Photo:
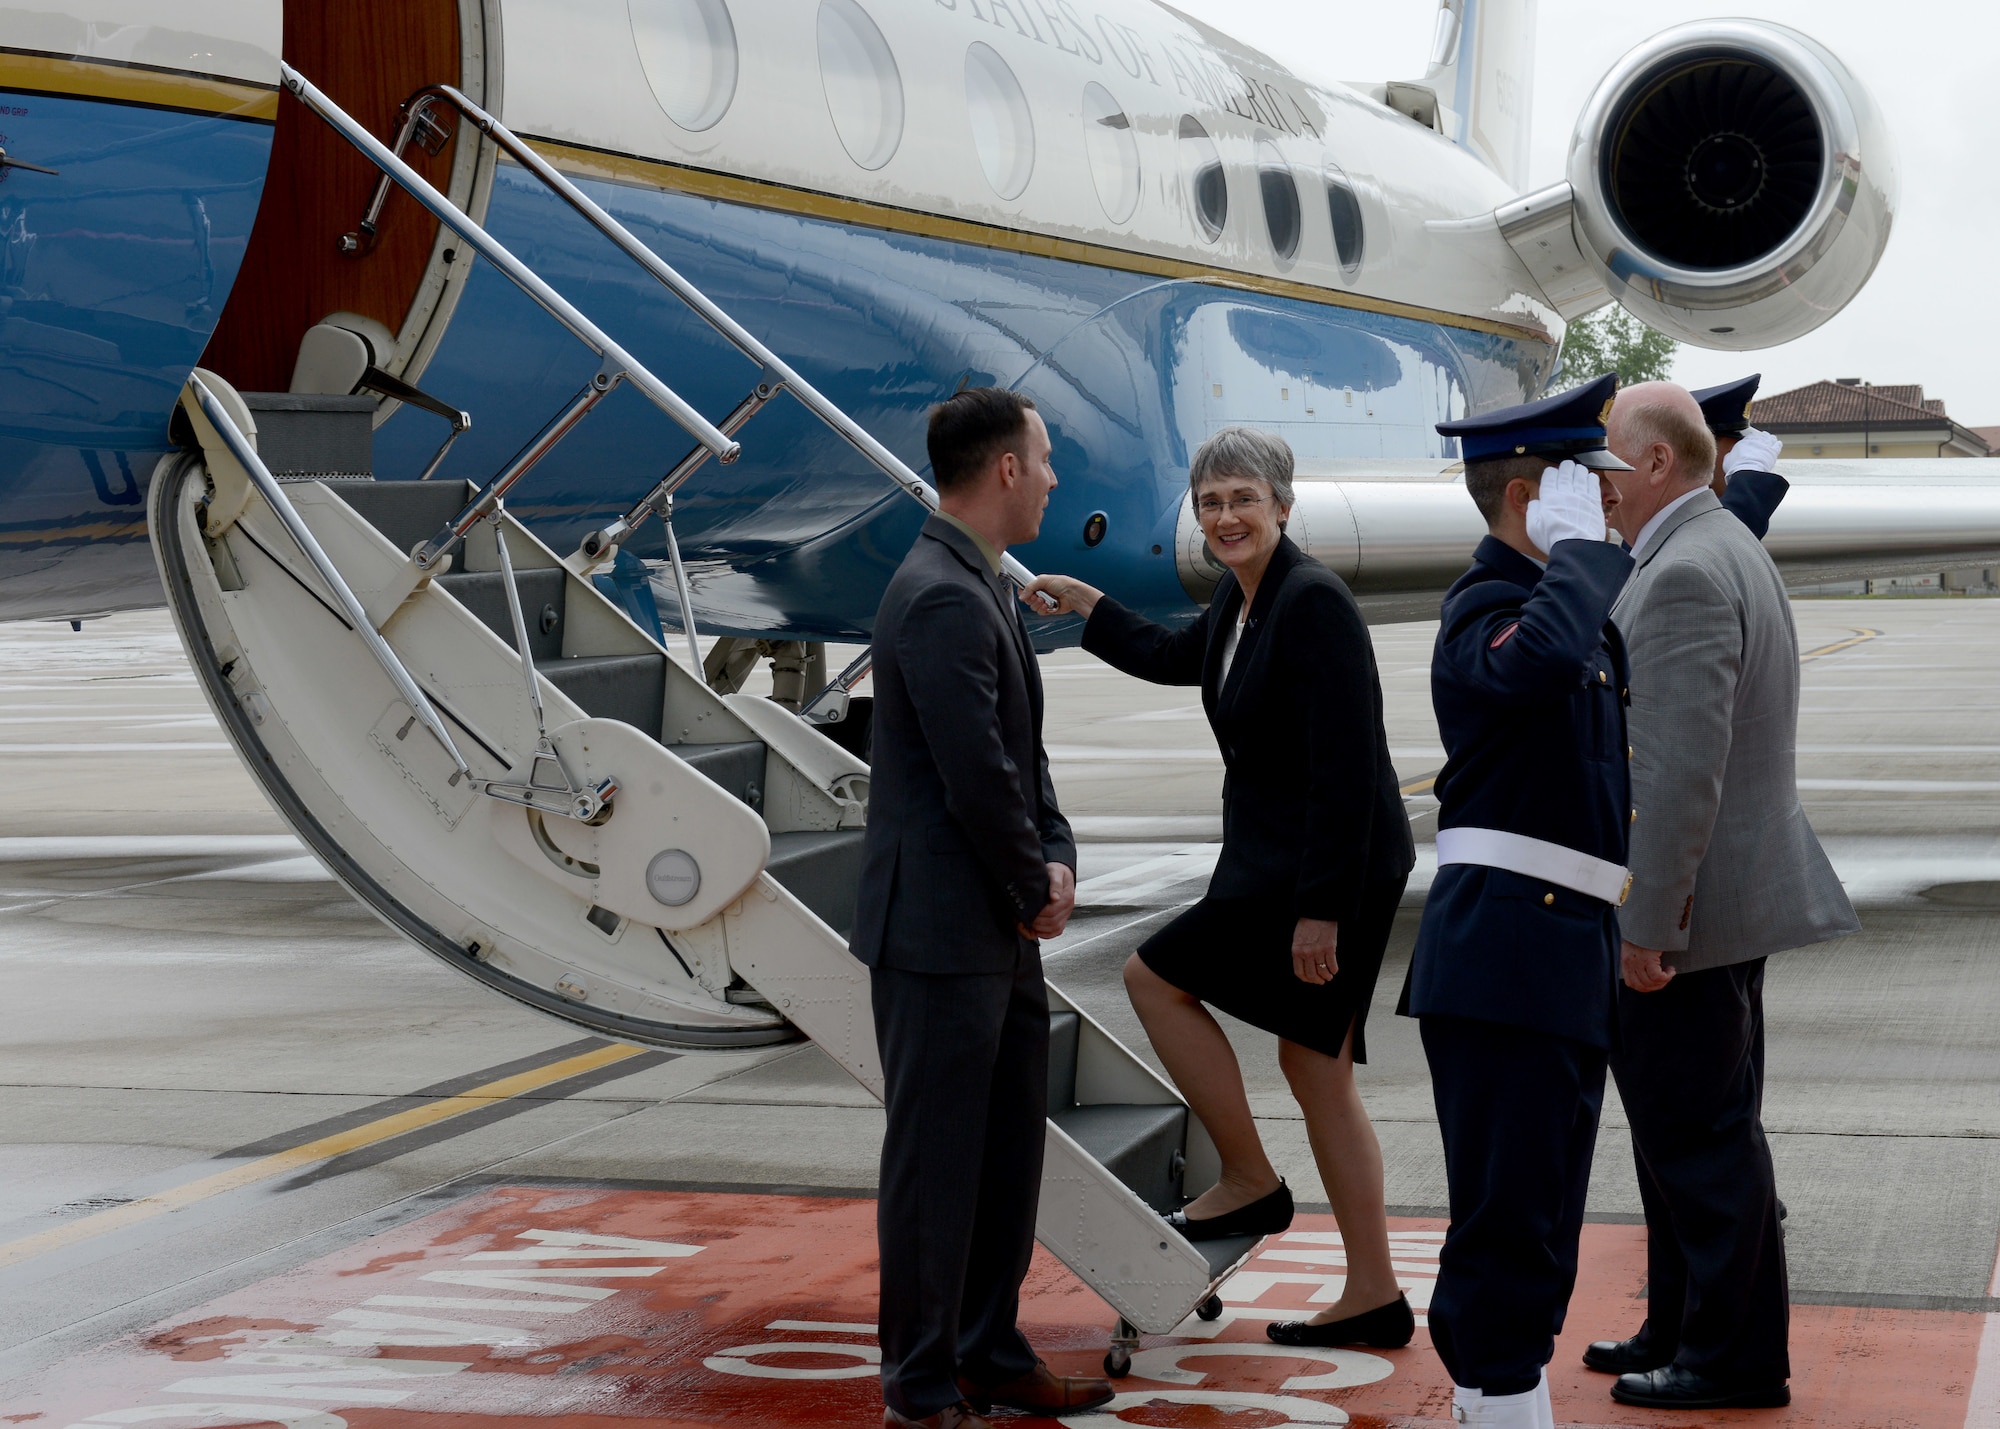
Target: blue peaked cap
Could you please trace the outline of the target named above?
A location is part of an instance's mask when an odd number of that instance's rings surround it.
[[[1717,435],[1737,435],[1750,425],[1750,408],[1761,380],[1760,372],[1735,382],[1699,390],[1691,394],[1701,408],[1704,420],[1710,431]]]
[[[1541,400],[1472,417],[1439,423],[1435,428],[1440,434],[1459,438],[1462,459],[1467,462],[1525,455],[1574,460],[1591,469],[1628,469],[1606,449],[1606,424],[1618,386],[1616,374],[1607,374],[1584,385]]]

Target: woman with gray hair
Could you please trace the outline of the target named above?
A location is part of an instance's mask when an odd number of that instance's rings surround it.
[[[1390,1261],[1380,1148],[1354,1084],[1353,1065],[1365,1060],[1365,1018],[1414,851],[1386,741],[1379,681],[1365,623],[1345,583],[1282,534],[1294,500],[1292,452],[1282,439],[1232,426],[1210,437],[1190,463],[1190,497],[1211,553],[1227,568],[1205,612],[1178,631],[1148,621],[1081,581],[1053,574],[1037,578],[1021,595],[1047,594],[1062,612],[1087,616],[1083,647],[1126,673],[1160,684],[1198,685],[1226,766],[1223,847],[1206,896],[1142,945],[1124,967],[1128,993],[1155,1049],[1217,1147],[1221,1179],[1169,1220],[1191,1240],[1283,1231],[1293,1218],[1290,1192],[1262,1148],[1235,1053],[1211,1006],[1278,1036],[1280,1065],[1304,1114],[1310,1145],[1342,1234],[1348,1271],[1341,1300],[1312,1320],[1272,1324],[1266,1333],[1281,1344],[1398,1346],[1409,1343],[1415,1323]]]

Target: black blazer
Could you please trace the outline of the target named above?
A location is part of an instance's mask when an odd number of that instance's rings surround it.
[[[1225,574],[1205,612],[1179,631],[1149,622],[1108,597],[1099,602],[1084,630],[1083,647],[1126,673],[1160,684],[1198,685],[1225,763],[1223,847],[1208,896],[1289,899],[1296,916],[1346,921],[1355,915],[1364,885],[1406,876],[1414,864],[1413,843],[1387,745],[1379,680],[1365,623],[1350,592],[1339,577],[1281,536],[1244,628],[1225,684],[1220,677],[1224,638],[1241,610],[1242,594],[1233,574]]]
[[[1044,693],[1019,604],[962,530],[932,516],[889,585],[877,613],[873,640],[875,693],[870,807],[852,953],[865,965],[935,973],[1011,972],[1025,942],[1015,927],[1036,917],[1049,900],[1048,863],[1076,864],[1072,830],[1057,807],[1041,736]]]

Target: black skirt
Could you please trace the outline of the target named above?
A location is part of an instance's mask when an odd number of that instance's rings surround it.
[[[1204,898],[1140,946],[1137,954],[1151,971],[1175,987],[1236,1018],[1307,1048],[1338,1057],[1351,1026],[1353,1062],[1366,1062],[1365,1023],[1406,877],[1369,884],[1363,891],[1356,916],[1340,924],[1337,947],[1338,972],[1328,983],[1314,985],[1298,979],[1294,972],[1291,951],[1297,916],[1285,898]]]

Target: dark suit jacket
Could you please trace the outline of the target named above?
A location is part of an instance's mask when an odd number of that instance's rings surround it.
[[[1042,740],[1043,691],[1019,604],[963,531],[933,516],[889,584],[877,614],[873,641],[875,694],[870,809],[852,953],[866,965],[936,973],[987,973],[1013,970],[1024,941],[1015,927],[1033,920],[1049,900],[1048,863],[1076,864],[1073,836],[1056,803]]]
[[[1198,685],[1226,765],[1223,849],[1208,893],[1213,897],[1257,896],[1288,900],[1298,916],[1343,921],[1354,917],[1365,884],[1405,876],[1415,863],[1412,839],[1388,750],[1372,644],[1357,605],[1339,577],[1282,536],[1243,630],[1226,683],[1220,677],[1225,636],[1242,609],[1242,593],[1233,574],[1225,574],[1205,612],[1177,631],[1144,620],[1108,596],[1099,602],[1085,628],[1083,647],[1124,672],[1159,684]]]
[[[1629,687],[1624,649],[1609,613],[1633,566],[1631,557],[1609,543],[1579,540],[1559,542],[1546,570],[1490,535],[1478,545],[1473,566],[1445,595],[1432,664],[1432,698],[1448,760],[1436,781],[1440,828],[1479,827],[1526,835],[1622,865],[1627,857],[1631,811],[1626,714]],[[1536,878],[1473,864],[1442,867],[1429,893],[1399,1012],[1472,1018],[1558,1035],[1604,1049],[1612,1044],[1619,937],[1614,905]]]

